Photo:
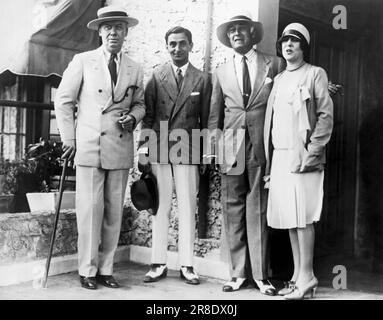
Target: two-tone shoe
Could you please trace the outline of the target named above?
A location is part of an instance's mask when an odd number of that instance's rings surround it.
[[[247,286],[248,282],[249,281],[245,278],[233,277],[231,280],[225,283],[222,289],[225,292],[230,292],[237,291],[246,286]]]
[[[275,296],[276,294],[276,290],[269,280],[265,279],[261,280],[254,280],[259,289],[262,294],[271,296]]]
[[[152,264],[150,268],[149,272],[147,272],[143,280],[146,283],[159,281],[167,276],[167,270],[168,270],[165,264]]]
[[[182,266],[180,270],[180,275],[181,279],[186,280],[184,281],[188,284],[197,285],[200,283],[199,278],[197,274],[194,270],[192,266]]]

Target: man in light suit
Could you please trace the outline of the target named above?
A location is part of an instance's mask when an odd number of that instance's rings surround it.
[[[173,178],[177,195],[179,224],[178,235],[178,248],[180,271],[180,276],[189,284],[199,284],[199,278],[193,267],[193,257],[195,233],[195,219],[198,188],[200,156],[200,139],[192,139],[193,132],[206,128],[211,94],[211,86],[208,75],[195,68],[189,61],[189,54],[193,48],[192,35],[190,31],[181,27],[174,27],[165,34],[166,46],[172,61],[164,64],[155,69],[147,84],[145,91],[145,101],[147,112],[143,120],[141,141],[145,140],[144,135],[145,131],[154,132],[157,139],[151,144],[142,144],[139,150],[140,156],[147,153],[151,165],[151,169],[159,182],[159,206],[157,214],[152,216],[153,222],[151,267],[144,279],[145,283],[157,281],[166,276],[169,218],[172,204]],[[206,167],[201,165],[202,172]]]
[[[265,157],[263,145],[263,129],[266,106],[274,76],[281,71],[284,65],[281,59],[261,53],[252,47],[263,38],[263,28],[261,23],[252,20],[248,13],[244,13],[229,19],[217,28],[218,39],[226,46],[233,49],[233,54],[226,63],[218,67],[213,74],[213,87],[210,114],[208,124],[209,130],[221,129],[226,130],[233,129],[238,138],[239,152],[233,156],[225,151],[231,148],[225,148],[224,155],[224,162],[221,167],[222,175],[222,206],[229,251],[229,257],[232,279],[223,286],[223,291],[236,291],[245,285],[252,277],[262,293],[268,295],[276,295],[275,289],[268,279],[268,235],[266,219],[267,192],[264,188],[263,178],[265,167]],[[225,140],[225,147],[231,142]]]
[[[123,10],[110,6],[102,8],[98,11],[98,18],[89,22],[88,28],[99,32],[103,44],[98,49],[75,55],[65,71],[55,99],[55,108],[58,125],[63,144],[64,158],[74,159],[76,166],[76,212],[78,231],[78,256],[80,283],[85,289],[97,289],[97,283],[112,288],[120,287],[113,276],[113,260],[119,237],[121,224],[123,204],[129,169],[133,164],[134,151],[133,144],[133,129],[144,117],[145,112],[142,68],[128,57],[127,53],[121,51],[124,40],[128,32],[128,28],[138,23],[136,19],[131,17]],[[77,122],[75,125],[74,110],[77,105]]]

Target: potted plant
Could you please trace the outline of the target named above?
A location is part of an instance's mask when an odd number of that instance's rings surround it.
[[[4,184],[6,175],[5,175],[7,168],[6,162],[2,158],[0,161],[0,213],[9,212],[9,205],[12,199],[12,196],[10,195],[5,194],[4,189]]]
[[[0,162],[0,195],[4,194],[3,193],[3,185],[5,178],[5,167],[3,159],[1,159]]]
[[[58,183],[55,183],[54,176],[60,176],[62,170],[61,166],[62,162],[61,158],[62,152],[62,142],[40,139],[38,143],[28,145],[26,152],[26,157],[27,161],[34,164],[34,175],[38,185],[38,190],[34,190],[34,192],[26,192],[29,206],[31,211],[37,211],[54,210],[58,195]],[[75,206],[75,191],[65,191],[63,195],[61,206],[62,209],[73,209]]]
[[[3,160],[0,165],[3,175],[1,203],[1,212],[19,212],[28,211],[29,209],[25,193],[31,191],[38,189],[38,183],[34,173],[36,167],[34,162],[31,162],[26,159],[19,160]]]

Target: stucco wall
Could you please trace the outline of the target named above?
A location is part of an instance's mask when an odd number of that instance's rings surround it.
[[[242,10],[249,12],[254,18],[258,18],[258,0],[218,0],[212,1],[211,13],[208,17],[209,7],[209,0],[108,0],[105,4],[121,6],[131,15],[139,19],[139,24],[130,30],[125,46],[132,58],[143,65],[145,74],[144,81],[145,84],[154,67],[169,60],[169,55],[166,50],[164,36],[167,30],[176,25],[180,25],[189,29],[192,33],[194,46],[190,58],[190,62],[199,69],[211,72],[231,54],[231,50],[220,43],[216,35],[216,27],[227,17]],[[209,209],[207,216],[207,230],[206,239],[196,239],[195,250],[196,255],[203,256],[212,253],[216,254],[221,243],[222,216],[220,198],[220,176],[216,173],[211,173],[209,186],[210,190],[208,203]],[[135,228],[131,234],[130,243],[151,247],[151,220],[145,211],[139,214],[135,213],[131,220]],[[171,213],[171,222],[169,232],[169,250],[177,250],[178,229],[177,220],[177,200],[173,193],[173,207]],[[129,183],[126,200],[126,206],[131,206],[129,195],[129,187],[133,181],[139,177],[137,170],[133,168]],[[211,50],[206,62],[205,60],[205,50]],[[272,0],[274,6],[277,1]]]
[[[223,60],[229,50],[217,43],[216,36],[208,32],[209,19],[212,19],[212,31],[216,28],[217,22],[213,17],[208,18],[209,0],[171,0],[167,1],[159,0],[124,1],[111,0],[106,3],[124,7],[128,13],[135,17],[140,21],[138,25],[130,30],[125,47],[132,58],[143,65],[145,74],[144,81],[145,84],[154,67],[169,60],[169,55],[166,49],[164,36],[167,30],[176,25],[180,25],[189,29],[192,33],[194,46],[189,61],[196,67],[203,70],[205,61],[206,38],[209,33],[212,37],[211,58],[207,65],[208,70],[214,69],[218,62]],[[195,254],[199,256],[216,253],[220,245],[222,219],[220,199],[220,178],[216,173],[212,173],[210,179],[209,210],[207,214],[207,230],[206,239],[196,239],[195,246]],[[129,243],[144,246],[151,247],[151,218],[145,211],[140,213],[133,209],[130,221],[134,229],[129,236]],[[168,251],[177,251],[178,232],[177,203],[176,197],[173,192],[173,205],[170,216]],[[126,206],[130,208],[130,184],[140,177],[135,167],[129,179],[126,198]],[[214,1],[214,7],[225,5],[228,1]],[[198,216],[196,215],[197,224],[198,226]],[[196,236],[198,235],[196,227]]]

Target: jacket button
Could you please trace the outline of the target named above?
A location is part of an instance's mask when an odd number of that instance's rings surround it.
[[[98,92],[101,93],[102,91],[102,89],[99,89]]]
[[[244,129],[247,127],[245,125],[241,125],[241,128]]]
[[[122,138],[123,136],[123,134],[120,134],[119,137]]]
[[[101,132],[101,136],[104,136],[106,133],[105,132]]]

